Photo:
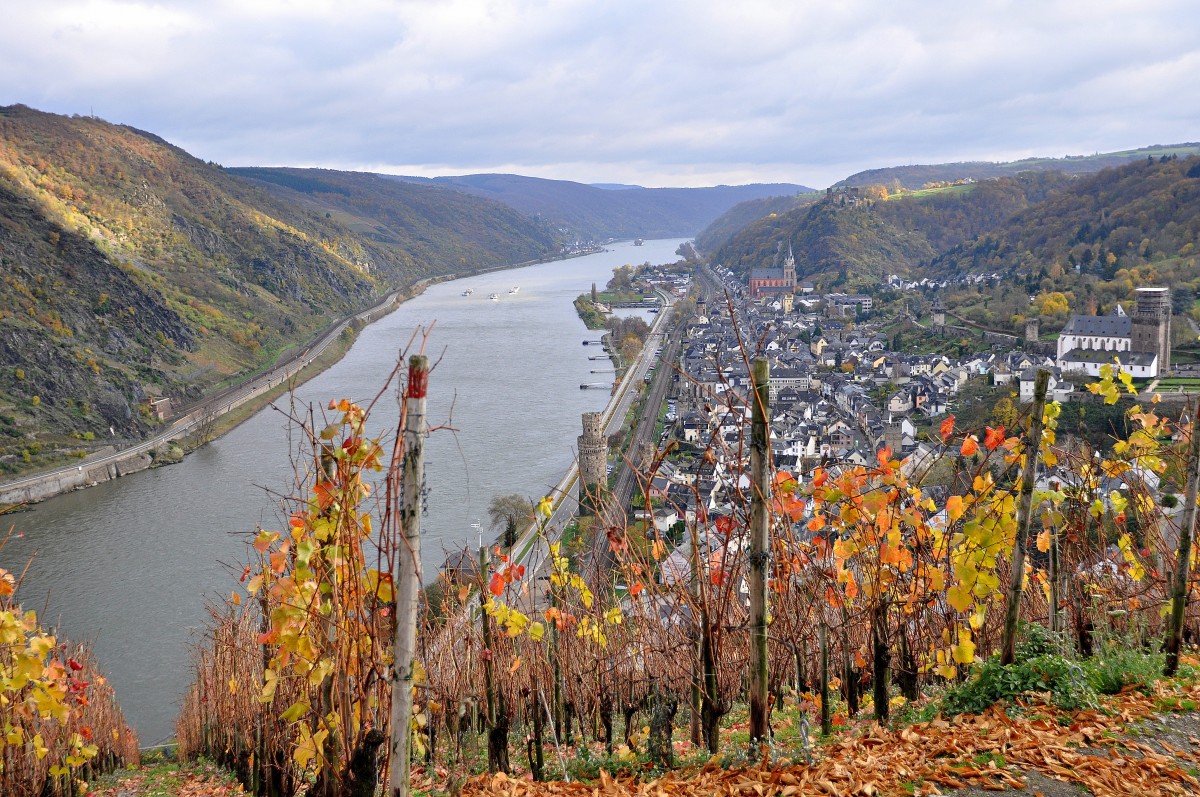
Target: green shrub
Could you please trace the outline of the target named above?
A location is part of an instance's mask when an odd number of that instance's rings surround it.
[[[1021,622],[1018,627],[1018,640],[1015,646],[1015,660],[1021,661],[1058,653],[1063,649],[1061,636],[1053,633],[1046,627],[1036,623]]]
[[[1051,702],[1063,710],[1075,710],[1090,705],[1094,702],[1095,695],[1082,668],[1075,662],[1056,655],[1040,655],[1003,667],[995,656],[977,667],[969,681],[948,690],[942,702],[943,712],[950,715],[962,713],[980,713],[1001,700],[1011,700],[1025,693],[1049,693]]]
[[[1108,643],[1093,659],[1086,663],[1087,674],[1089,683],[1096,692],[1103,694],[1115,694],[1128,686],[1134,686],[1144,693],[1149,693],[1153,685],[1161,675],[1165,665],[1165,655],[1146,653],[1139,650]]]

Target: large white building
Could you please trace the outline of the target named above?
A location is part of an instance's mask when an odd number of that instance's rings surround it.
[[[1131,318],[1119,304],[1114,313],[1107,316],[1072,316],[1060,334],[1057,344],[1057,365],[1064,371],[1082,371],[1098,377],[1101,366],[1119,360],[1123,370],[1138,378],[1153,378],[1169,370],[1170,350],[1170,293],[1166,287],[1137,288],[1135,315]]]

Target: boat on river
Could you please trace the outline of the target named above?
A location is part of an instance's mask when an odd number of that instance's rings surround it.
[[[465,297],[473,294],[473,288],[467,288],[460,294]]]
[[[510,296],[511,295],[516,295],[519,291],[519,287],[515,286],[509,291]]]
[[[498,301],[499,297],[496,293],[492,293],[489,297],[490,300],[494,301]]]

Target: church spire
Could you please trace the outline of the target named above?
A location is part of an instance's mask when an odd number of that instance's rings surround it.
[[[797,283],[796,276],[795,261],[791,243],[789,240],[789,248],[788,255],[784,263],[783,274],[784,287],[794,291]]]

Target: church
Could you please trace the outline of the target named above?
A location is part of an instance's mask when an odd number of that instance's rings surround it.
[[[1171,311],[1170,290],[1164,287],[1137,288],[1134,314],[1130,317],[1119,304],[1113,314],[1106,316],[1072,316],[1058,337],[1056,363],[1064,371],[1082,371],[1098,377],[1100,367],[1119,359],[1123,369],[1138,378],[1155,378],[1168,372],[1170,364],[1170,325]]]
[[[755,299],[774,294],[793,294],[797,284],[795,262],[790,244],[789,252],[782,268],[752,268],[749,277],[749,298]]]

